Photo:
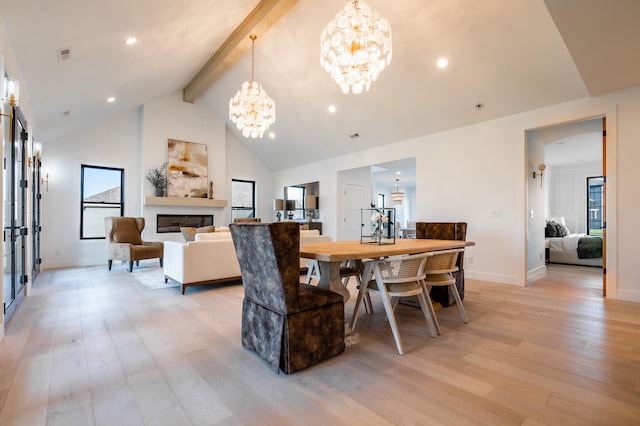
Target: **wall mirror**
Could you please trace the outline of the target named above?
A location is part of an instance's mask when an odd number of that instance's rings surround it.
[[[319,181],[294,185],[284,187],[285,210],[284,217],[289,220],[297,220],[299,221],[311,219],[319,219],[319,204],[318,200],[319,194]]]

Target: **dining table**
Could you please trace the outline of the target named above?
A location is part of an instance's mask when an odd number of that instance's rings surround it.
[[[317,287],[329,289],[342,295],[346,304],[351,295],[341,282],[340,269],[343,262],[353,262],[361,266],[365,261],[392,256],[414,254],[451,249],[462,248],[476,245],[473,241],[446,240],[432,239],[398,239],[393,243],[363,243],[358,240],[352,241],[345,241],[310,243],[300,244],[300,258],[317,259],[320,270],[320,276]]]

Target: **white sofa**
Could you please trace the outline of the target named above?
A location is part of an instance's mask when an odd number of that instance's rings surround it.
[[[195,241],[185,242],[165,241],[164,246],[164,270],[165,282],[171,280],[181,285],[182,294],[185,294],[186,287],[198,285],[237,280],[241,278],[240,270],[230,232],[196,233]],[[318,230],[301,230],[300,243],[325,242],[331,241],[331,237],[319,234]],[[305,269],[308,259],[301,259],[301,270]]]

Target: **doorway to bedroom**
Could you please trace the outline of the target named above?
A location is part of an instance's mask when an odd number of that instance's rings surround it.
[[[605,265],[606,187],[605,153],[606,141],[605,136],[606,120],[603,116],[541,128],[526,130],[527,166],[527,271],[529,285],[535,285],[538,277],[554,273],[558,268],[548,266],[565,265],[576,277],[582,272],[591,277],[596,273],[600,276],[601,292],[605,296]]]

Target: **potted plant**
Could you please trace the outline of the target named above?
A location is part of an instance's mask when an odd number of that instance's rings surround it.
[[[163,197],[168,183],[168,179],[166,174],[167,162],[165,162],[162,166],[150,169],[146,175],[146,179],[152,184],[155,189],[155,196],[159,197]]]

